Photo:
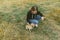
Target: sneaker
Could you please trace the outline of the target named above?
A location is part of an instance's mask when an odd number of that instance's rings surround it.
[[[38,27],[38,24],[35,24],[36,27]]]

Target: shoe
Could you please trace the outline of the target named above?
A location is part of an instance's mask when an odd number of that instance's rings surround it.
[[[35,24],[35,27],[38,27],[38,24]]]

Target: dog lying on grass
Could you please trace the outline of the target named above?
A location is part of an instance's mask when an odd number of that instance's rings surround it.
[[[30,31],[31,33],[31,31],[34,27],[34,24],[32,22],[31,24],[27,24],[26,27],[26,29]]]

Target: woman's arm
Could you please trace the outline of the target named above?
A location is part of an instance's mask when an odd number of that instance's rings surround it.
[[[30,11],[29,13],[28,11],[26,19],[27,21],[28,23],[29,21],[30,15]]]
[[[37,13],[41,16],[42,21],[43,20],[45,19],[44,15],[40,12]]]
[[[42,18],[44,15],[40,12],[38,10],[38,16],[39,14]]]

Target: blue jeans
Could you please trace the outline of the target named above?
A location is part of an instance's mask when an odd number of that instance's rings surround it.
[[[38,15],[33,19],[28,20],[31,22],[29,23],[37,24],[38,24],[38,23],[41,18],[41,17],[42,16]]]

